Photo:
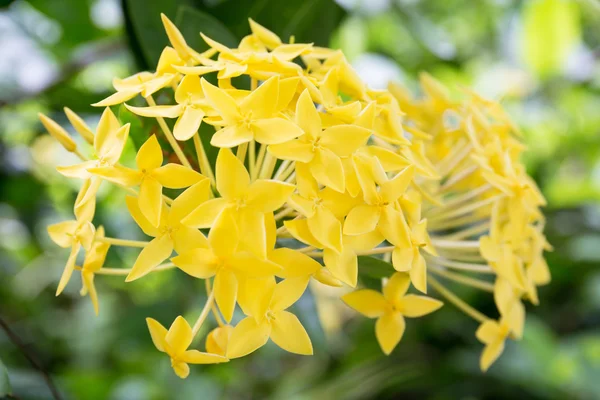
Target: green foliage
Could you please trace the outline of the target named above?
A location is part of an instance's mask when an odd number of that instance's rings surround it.
[[[0,360],[0,398],[12,394],[12,391],[8,374],[6,367],[3,363],[1,359]]]

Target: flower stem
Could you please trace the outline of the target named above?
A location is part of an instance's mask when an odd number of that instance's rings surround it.
[[[489,318],[465,302],[445,287],[438,281],[434,277],[428,276],[428,283],[441,295],[447,300],[458,308],[466,314],[474,319],[480,323],[484,323]]]
[[[144,247],[150,242],[142,241],[130,240],[114,238],[107,237],[96,239],[102,242],[111,244],[112,245],[128,247]]]
[[[212,302],[211,307],[212,312],[217,322],[220,327],[224,325],[224,321],[222,319],[216,306],[215,302]],[[210,284],[210,279],[205,279],[205,286],[207,295],[209,295],[212,293],[211,282]]]
[[[197,335],[202,325],[211,309],[214,299],[214,293],[215,292],[211,291],[205,304],[203,309],[202,309],[201,313],[195,323],[192,330],[193,336],[194,337]]]
[[[128,275],[132,269],[114,268],[103,268],[98,271],[94,274],[105,275]],[[154,268],[151,272],[155,272],[167,270],[172,269],[176,267],[173,263],[164,263]]]
[[[193,140],[196,152],[201,173],[210,179],[212,186],[215,186],[215,177],[210,164],[207,157],[204,147],[198,132],[193,136]]]
[[[447,271],[441,268],[433,266],[429,266],[429,271],[437,275],[442,276],[448,279],[461,284],[478,289],[493,293],[494,289],[494,285],[492,283],[469,277],[453,272]]]
[[[163,133],[170,144],[182,165],[192,169],[191,165],[187,159],[173,135],[170,129],[162,117],[156,117],[156,119],[163,132]],[[157,105],[151,95],[145,98],[149,105],[153,107]]]

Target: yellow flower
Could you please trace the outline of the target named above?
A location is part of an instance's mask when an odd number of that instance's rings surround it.
[[[298,281],[298,285],[302,287],[303,283],[305,289],[308,284],[311,277],[323,284],[329,286],[338,287],[342,285],[327,269],[322,267],[317,261],[307,255],[292,249],[286,248],[279,248],[272,251],[269,256],[269,259],[283,268],[276,273],[277,276],[286,279],[293,279]]]
[[[268,147],[268,151],[279,159],[296,161],[309,164],[311,173],[318,182],[339,192],[345,192],[345,180],[342,162],[340,157],[347,157],[365,145],[371,133],[368,129],[355,125],[336,125],[322,130],[321,118],[312,100],[308,90],[305,90],[298,100],[296,108],[296,122],[305,133],[298,139],[279,144],[272,144]]]
[[[76,143],[66,131],[66,130],[57,123],[48,117],[40,113],[39,112],[38,116],[40,120],[50,135],[52,135],[66,150],[70,152],[74,152],[77,148]]]
[[[125,282],[133,281],[145,275],[162,262],[171,256],[173,250],[180,254],[188,251],[194,248],[207,245],[207,240],[201,232],[182,224],[181,220],[187,215],[201,202],[207,200],[210,195],[210,184],[208,180],[204,180],[187,189],[174,200],[170,208],[162,203],[161,219],[157,227],[148,220],[142,212],[137,199],[131,196],[127,196],[126,201],[129,212],[141,229],[148,235],[155,238],[142,249]]]
[[[109,108],[106,108],[102,115],[97,128],[96,133],[93,137],[94,159],[70,166],[62,167],[57,167],[58,172],[67,177],[85,179],[92,179],[91,183],[85,194],[81,199],[81,203],[85,203],[95,196],[101,183],[101,179],[95,177],[88,171],[90,168],[107,167],[111,167],[118,163],[129,135],[130,124],[123,125],[122,127],[116,117]],[[78,120],[78,116],[71,112],[70,118],[82,132],[87,132],[83,121]]]
[[[396,272],[383,287],[383,294],[370,289],[363,289],[346,294],[341,298],[347,305],[369,318],[377,318],[376,327],[376,336],[382,350],[385,354],[389,355],[402,338],[405,328],[405,317],[411,318],[423,316],[439,309],[444,303],[425,296],[406,294],[410,284],[410,277],[405,273]]]
[[[503,317],[500,321],[488,320],[482,323],[476,331],[476,336],[478,340],[485,344],[485,346],[480,359],[480,369],[485,372],[499,357],[502,353],[504,349],[506,340],[511,330],[505,319]]]
[[[367,165],[357,165],[357,173],[363,192],[365,203],[356,206],[349,213],[344,223],[343,232],[347,235],[356,235],[368,233],[377,229],[390,243],[400,247],[410,241],[406,222],[402,212],[397,209],[397,201],[402,196],[413,179],[415,169],[411,166],[405,168],[392,179],[379,182],[379,190],[377,190],[373,176],[369,173]]]
[[[94,240],[95,229],[92,221],[95,210],[95,202],[88,202],[80,207],[75,207],[74,210],[76,220],[66,221],[51,225],[47,228],[50,238],[59,246],[63,248],[72,248],[57,289],[56,293],[57,297],[64,289],[70,279],[74,269],[77,256],[82,246],[86,250],[90,249]],[[85,186],[89,187],[90,181],[88,180],[84,185],[84,189],[79,194],[76,200],[76,204],[80,201],[85,192]]]
[[[241,232],[242,242],[246,249],[262,258],[266,258],[266,247],[267,237],[264,219],[264,213],[271,213],[281,207],[293,192],[294,186],[284,182],[274,180],[260,179],[251,183],[249,174],[241,161],[227,148],[223,148],[219,152],[216,163],[216,186],[219,193],[222,197],[209,200],[201,204],[184,219],[183,223],[196,228],[209,228],[214,224],[218,215],[226,208],[232,210]]]
[[[276,284],[273,277],[261,280],[247,280],[240,293],[240,304],[244,312],[248,316],[239,322],[234,329],[231,335],[227,350],[227,358],[236,358],[244,356],[265,345],[269,338],[280,347],[289,352],[305,355],[313,355],[312,345],[309,337],[301,323],[296,316],[286,310],[300,298],[306,287],[300,280],[287,279]]]
[[[231,321],[237,298],[238,284],[238,277],[260,277],[271,276],[281,269],[277,264],[258,258],[246,251],[239,251],[240,232],[230,210],[224,210],[213,224],[208,236],[208,241],[206,245],[188,251],[172,259],[175,264],[186,273],[197,278],[206,279],[215,276],[214,289],[215,299],[226,321]]]
[[[254,140],[263,144],[271,144],[282,143],[301,135],[302,131],[296,124],[284,118],[277,116],[277,101],[279,94],[279,77],[276,75],[266,81],[242,100],[239,105],[227,92],[214,86],[202,78],[201,84],[206,97],[211,106],[216,110],[223,120],[223,128],[215,133],[210,141],[212,145],[218,147],[233,147]]]
[[[155,135],[152,135],[139,149],[136,159],[137,169],[132,169],[120,166],[89,168],[90,172],[106,180],[128,187],[140,185],[140,192],[138,198],[138,205],[143,215],[153,226],[158,227],[161,218],[162,202],[162,187],[177,189],[188,187],[206,178],[197,172],[180,164],[170,163],[162,166],[163,160],[162,150]]]
[[[189,375],[189,368],[188,364],[210,364],[228,362],[229,360],[221,355],[217,354],[207,353],[196,350],[188,350],[194,336],[191,327],[183,317],[178,316],[168,330],[157,321],[151,318],[147,318],[146,320],[153,343],[158,350],[167,354],[171,359],[171,365],[176,374],[183,379]]]
[[[205,98],[200,84],[200,80],[197,76],[189,75],[182,79],[175,93],[175,101],[179,104],[175,105],[163,105],[147,107],[135,107],[126,105],[127,109],[138,115],[148,117],[178,118],[173,129],[173,134],[176,139],[182,141],[188,140],[198,131],[203,119],[207,112],[208,104]]]
[[[110,246],[110,244],[98,240],[104,238],[104,229],[101,225],[96,231],[94,241],[86,255],[83,264],[80,268],[76,267],[76,269],[81,269],[82,283],[82,288],[80,294],[84,296],[89,293],[96,315],[99,313],[99,308],[97,292],[95,288],[94,281],[95,273],[99,271],[103,266]]]

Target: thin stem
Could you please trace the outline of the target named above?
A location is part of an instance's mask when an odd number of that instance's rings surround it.
[[[128,275],[131,271],[131,269],[115,268],[103,268],[99,270],[94,274],[103,275],[108,275],[117,276]],[[176,268],[175,264],[168,262],[170,263],[165,263],[158,266],[154,268],[151,272],[155,272],[168,270]]]
[[[10,341],[15,345],[34,368],[38,370],[41,374],[52,395],[55,400],[61,400],[62,396],[55,385],[50,375],[34,355],[30,353],[31,345],[25,345],[21,339],[21,337],[13,331],[6,321],[0,317],[0,326],[5,332]]]
[[[430,266],[428,270],[433,273],[437,275],[442,276],[452,281],[474,288],[486,291],[492,293],[494,292],[494,286],[492,283],[474,278],[469,277],[453,272],[448,271],[438,267]]]
[[[79,149],[76,148],[73,152],[75,155],[83,161],[89,161],[89,159],[82,154],[79,150]]]
[[[435,247],[444,248],[455,249],[478,250],[479,248],[479,241],[475,240],[467,241],[458,241],[446,240],[432,239],[432,243]]]
[[[436,257],[426,256],[427,260],[435,265],[441,266],[453,269],[479,273],[486,274],[494,274],[494,271],[486,264],[482,264],[463,262],[452,260],[447,259],[440,257]]]
[[[458,308],[466,314],[474,319],[480,323],[486,322],[489,318],[465,302],[445,287],[438,281],[434,277],[428,276],[428,283],[441,295],[447,300]]]
[[[149,242],[143,241],[130,240],[114,238],[107,237],[103,237],[103,238],[96,239],[101,242],[108,243],[112,245],[128,247],[135,247],[142,248],[146,246]]]
[[[243,143],[238,146],[236,154],[237,158],[244,163],[246,156],[246,155],[248,148],[248,143]]]
[[[212,304],[214,300],[214,293],[215,292],[211,291],[205,304],[203,309],[202,309],[201,313],[195,323],[192,330],[193,336],[194,337],[197,335],[203,323],[211,309]]]
[[[214,301],[211,305],[211,309],[216,321],[220,327],[224,325],[224,321],[222,319],[216,306],[215,302]],[[207,294],[209,296],[212,292],[211,283],[210,284],[210,279],[205,279],[205,286]]]
[[[503,196],[499,195],[482,200],[456,208],[449,209],[442,212],[434,216],[428,217],[428,221],[443,221],[462,216],[465,214],[468,214],[480,208],[488,206]]]
[[[255,175],[253,179],[256,179],[260,173],[260,172],[262,168],[266,153],[267,145],[262,145],[261,143],[259,150],[257,160],[256,159]]]
[[[286,208],[274,215],[274,218],[276,221],[286,217],[294,213],[296,211],[292,208]]]
[[[248,153],[248,157],[249,173],[252,181],[255,180],[256,176],[256,142],[252,139],[249,144]]]
[[[163,133],[170,144],[182,165],[192,169],[191,165],[187,159],[173,135],[170,129],[162,117],[156,117],[156,119],[163,132]],[[149,105],[153,107],[157,105],[151,95],[145,98]]]
[[[202,142],[198,132],[193,136],[193,140],[196,152],[201,173],[206,176],[210,179],[213,186],[215,185],[215,177],[212,168],[208,159]]]
[[[280,165],[277,171],[273,177],[273,179],[278,180],[279,180],[279,178],[290,164],[291,164],[291,161],[289,160],[284,160]]]

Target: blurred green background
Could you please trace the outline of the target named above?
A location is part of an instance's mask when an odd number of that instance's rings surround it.
[[[492,399],[515,398],[550,399],[600,399],[600,106],[600,3],[595,0],[362,0],[291,0],[283,1],[212,0],[166,1],[151,0],[0,0],[0,317],[48,372],[66,399],[358,399],[371,398]],[[77,161],[44,133],[36,115],[41,111],[67,126],[62,107],[67,105],[94,126],[101,111],[88,106],[111,93],[111,78],[127,76],[155,62],[156,50],[166,44],[158,12],[164,11],[176,22],[193,45],[202,43],[196,33],[226,26],[237,39],[248,32],[246,18],[250,16],[283,36],[343,49],[362,77],[373,87],[382,88],[392,79],[416,89],[417,72],[426,70],[451,87],[469,86],[487,97],[499,99],[526,133],[528,167],[548,199],[546,232],[556,251],[547,255],[553,276],[552,284],[540,290],[541,306],[528,308],[525,336],[521,343],[509,343],[504,356],[485,375],[477,369],[481,344],[474,338],[475,323],[448,305],[436,314],[410,323],[400,346],[389,358],[382,355],[374,338],[372,321],[356,318],[327,292],[303,296],[296,309],[314,341],[315,357],[293,356],[269,345],[249,357],[216,366],[193,366],[191,376],[183,382],[172,373],[167,357],[154,350],[143,319],[149,315],[166,324],[182,313],[190,319],[200,310],[205,294],[200,285],[178,271],[155,274],[126,286],[120,277],[97,276],[101,314],[95,318],[89,299],[79,297],[80,278],[75,275],[63,296],[53,296],[67,254],[48,241],[46,225],[70,218],[77,185],[59,175],[53,167]],[[12,392],[13,399],[47,399],[52,397],[42,377],[0,329],[0,397]],[[120,237],[135,238],[140,235],[122,205],[123,192],[102,186],[96,220]],[[457,288],[462,297],[493,316],[492,297]],[[106,264],[114,267],[131,265],[137,253],[116,248]]]

